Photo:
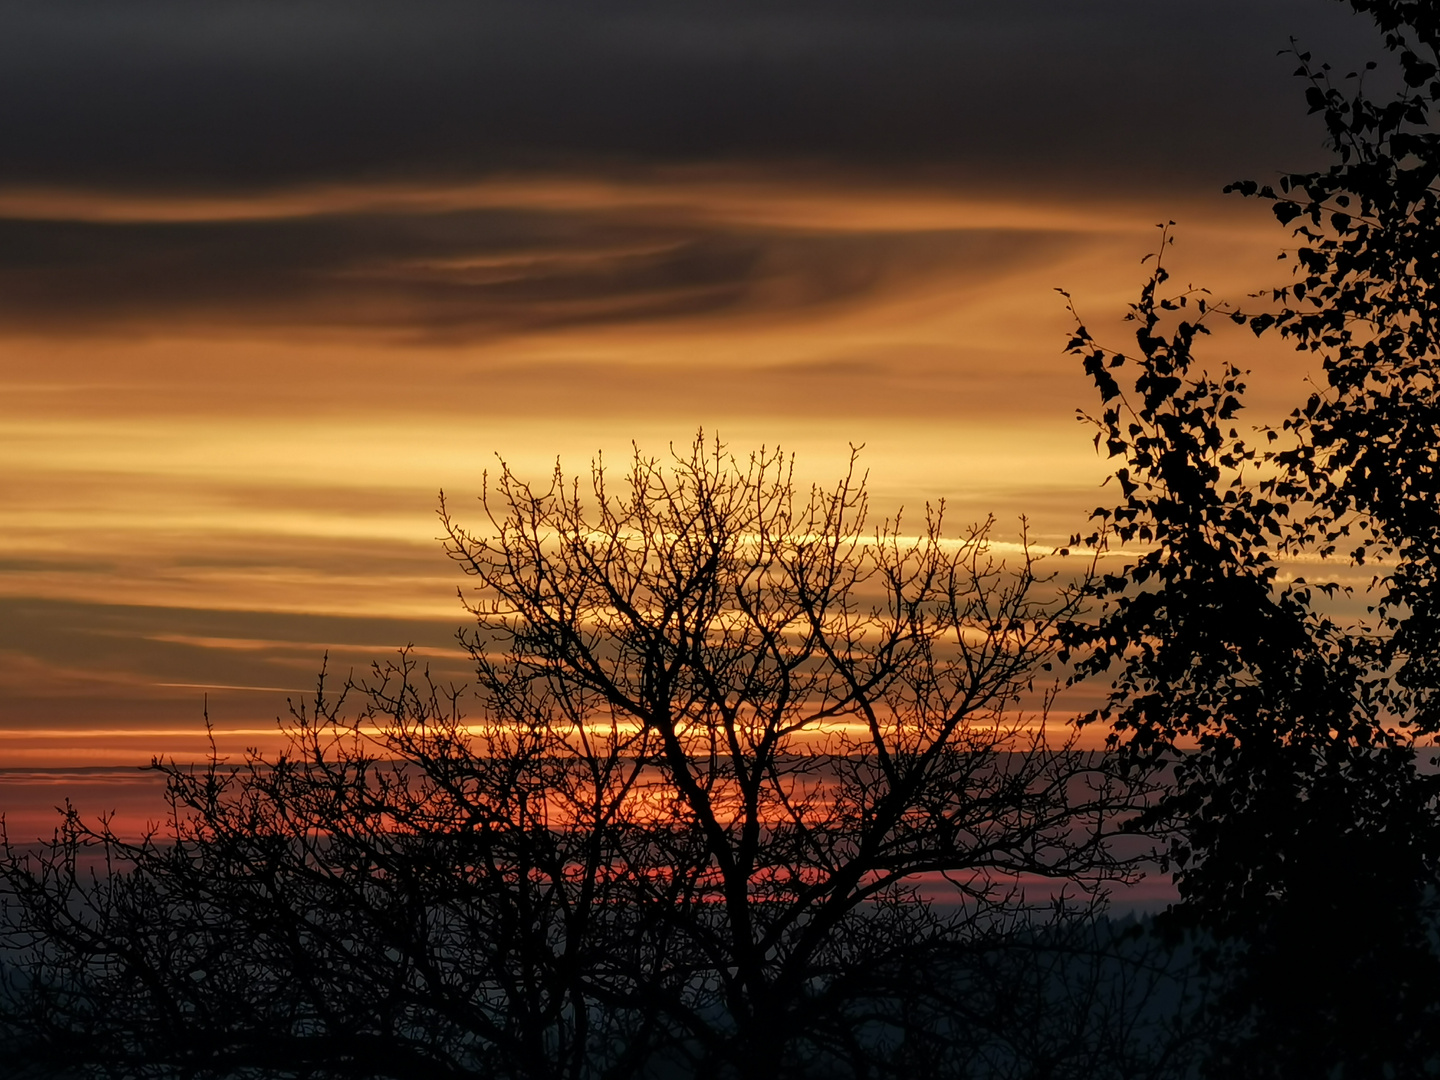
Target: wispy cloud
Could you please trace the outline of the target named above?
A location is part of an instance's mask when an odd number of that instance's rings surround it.
[[[12,6],[0,47],[0,296],[0,651],[0,726],[19,731],[191,730],[206,692],[214,715],[237,731],[260,727],[284,708],[282,688],[308,685],[326,642],[346,670],[410,640],[446,675],[465,676],[452,642],[460,580],[435,543],[437,489],[467,505],[496,454],[531,476],[642,448],[662,453],[703,426],[740,448],[778,443],[796,452],[807,478],[828,479],[860,442],[881,510],[947,497],[958,520],[997,513],[1003,540],[1023,511],[1043,544],[1081,527],[1105,468],[1074,418],[1086,381],[1061,350],[1070,320],[1051,288],[1071,287],[1094,330],[1116,340],[1157,219],[1181,218],[1180,274],[1232,298],[1274,283],[1276,237],[1263,213],[1211,194],[1221,181],[1295,164],[1319,135],[1295,127],[1289,71],[1273,57],[1295,28],[1343,45],[1340,5],[1227,0],[1201,21],[1182,5],[1034,0],[1006,5],[839,2],[628,4],[319,0],[281,4],[76,1]],[[1266,362],[1256,384],[1261,406],[1292,378],[1295,361],[1237,331],[1222,346],[1239,363]],[[80,739],[29,742],[25,761],[81,753]]]

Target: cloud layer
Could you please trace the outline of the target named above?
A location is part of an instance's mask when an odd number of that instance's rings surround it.
[[[1158,220],[1181,220],[1176,272],[1231,298],[1274,283],[1281,235],[1262,209],[1218,196],[1222,182],[1315,161],[1319,141],[1280,50],[1292,32],[1340,62],[1367,47],[1343,5],[1321,0],[1224,0],[1214,3],[878,0],[524,0],[275,0],[15,0],[0,42],[0,352],[0,761],[144,760],[149,732],[184,726],[195,749],[203,693],[220,724],[253,732],[284,711],[284,689],[308,686],[326,643],[347,667],[414,640],[446,666],[458,581],[433,539],[436,489],[468,503],[497,452],[532,476],[639,445],[658,454],[705,426],[743,450],[762,443],[798,450],[805,475],[828,480],[860,442],[882,511],[948,496],[957,520],[997,513],[1007,539],[1025,512],[1043,543],[1081,526],[1104,470],[1073,411],[1087,402],[1084,378],[1061,350],[1071,322],[1053,287],[1070,287],[1091,326],[1116,342]],[[1296,362],[1237,331],[1214,346],[1256,367],[1261,404],[1288,394]]]
[[[10,3],[0,53],[1,141],[0,183],[181,189],[289,185],[308,181],[704,161],[821,161],[846,170],[962,172],[974,181],[1088,188],[1227,181],[1226,169],[1266,170],[1310,149],[1315,135],[1293,123],[1296,91],[1275,53],[1296,33],[1328,55],[1353,52],[1354,21],[1336,4],[1315,0],[1224,0],[1197,6],[1132,0],[937,3],[932,0],[621,0],[420,0],[400,6],[375,0],[223,0],[199,5],[170,0]]]

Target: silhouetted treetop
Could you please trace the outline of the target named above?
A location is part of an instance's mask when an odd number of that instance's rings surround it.
[[[462,715],[465,692],[432,686],[409,655],[294,711],[282,755],[197,766],[160,761],[173,811],[162,830],[135,843],[70,812],[50,845],[4,849],[5,945],[19,957],[5,1016],[39,1060],[100,1068],[112,1076],[485,1076],[518,1077],[938,1075],[972,1076],[976,1060],[995,1061],[987,1076],[1160,1076],[1168,1066],[1132,1013],[1147,988],[1172,976],[1092,918],[1101,887],[1136,872],[1108,843],[1144,792],[1042,725],[1045,697],[1030,695],[1084,589],[1045,577],[1028,549],[1007,564],[993,553],[985,523],[949,535],[936,508],[913,530],[868,518],[863,480],[853,469],[832,488],[796,489],[789,460],[772,451],[741,459],[701,440],[668,462],[636,455],[619,481],[597,461],[588,475],[531,486],[504,466],[483,497],[481,529],[463,528],[442,503],[446,549],[475,586],[462,593],[475,624],[460,637],[475,666],[474,719]]]
[[[1417,737],[1436,732],[1440,646],[1440,386],[1440,136],[1433,121],[1440,98],[1436,13],[1428,3],[1354,3],[1376,18],[1394,62],[1395,95],[1373,101],[1359,72],[1337,80],[1328,67],[1298,52],[1310,111],[1323,113],[1336,159],[1327,169],[1282,177],[1277,189],[1246,181],[1231,188],[1274,201],[1277,219],[1296,228],[1296,281],[1272,295],[1276,309],[1249,313],[1213,304],[1203,290],[1166,291],[1170,274],[1159,258],[1129,318],[1137,324],[1133,351],[1106,349],[1079,323],[1070,345],[1096,386],[1101,409],[1085,416],[1116,465],[1119,501],[1096,509],[1090,544],[1120,546],[1125,557],[1094,586],[1100,606],[1066,630],[1079,676],[1110,679],[1109,701],[1086,720],[1107,725],[1115,752],[1135,765],[1172,760],[1175,781],[1135,824],[1163,841],[1182,896],[1168,921],[1203,929],[1230,988],[1224,1013],[1230,1034],[1216,1041],[1206,1067],[1219,1076],[1417,1075],[1440,1064],[1440,965],[1434,935],[1440,844],[1436,778],[1419,767]],[[1320,361],[1313,390],[1259,448],[1243,434],[1244,372],[1231,362],[1207,368],[1198,353],[1218,315],[1262,333],[1276,329]],[[1331,559],[1375,566],[1364,612],[1342,616],[1348,591],[1322,579]]]
[[[1296,52],[1311,111],[1322,114],[1335,158],[1326,169],[1281,176],[1278,190],[1245,180],[1230,189],[1273,200],[1277,219],[1294,225],[1294,282],[1276,292],[1281,310],[1250,319],[1257,334],[1272,327],[1321,360],[1321,383],[1283,424],[1291,439],[1272,458],[1283,470],[1279,494],[1306,508],[1293,522],[1297,539],[1363,562],[1382,562],[1374,603],[1388,633],[1383,642],[1386,662],[1398,666],[1387,708],[1430,733],[1440,728],[1440,593],[1440,250],[1440,25],[1433,4],[1394,0],[1354,0],[1352,7],[1375,18],[1394,63],[1394,92],[1376,99],[1366,89],[1365,72],[1338,76],[1308,53]]]

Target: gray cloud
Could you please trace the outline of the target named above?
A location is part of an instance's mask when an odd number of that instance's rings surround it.
[[[471,210],[438,214],[355,214],[223,222],[113,223],[0,219],[0,326],[74,334],[154,325],[161,318],[171,330],[185,324],[392,330],[414,339],[456,341],[547,327],[773,311],[793,312],[845,302],[931,274],[993,276],[1052,256],[1074,242],[1066,233],[987,229],[905,233],[784,231],[651,219],[643,212],[560,212]]]
[[[443,183],[520,170],[583,176],[662,177],[687,163],[748,170],[746,175],[1016,190],[1044,199],[1217,187],[1226,180],[1308,161],[1318,141],[1278,47],[1295,31],[1333,55],[1355,48],[1355,20],[1330,0],[1223,0],[1199,6],[1131,0],[940,3],[935,0],[682,0],[591,3],[580,0],[422,0],[401,6],[376,0],[48,1],[0,7],[0,187],[59,186],[100,192],[205,195],[326,184]],[[413,340],[464,341],[546,327],[807,309],[854,299],[927,273],[994,272],[1064,244],[1064,238],[973,233],[823,235],[724,225],[633,208],[628,211],[480,210],[321,213],[274,220],[110,223],[0,219],[0,324],[11,330],[78,333],[199,324],[389,330]]]
[[[220,0],[202,4],[165,0],[11,0],[3,9],[0,43],[0,182],[182,189],[267,186],[356,177],[474,175],[500,168],[615,168],[660,162],[799,159],[844,168],[911,172],[921,167],[991,182],[1089,189],[1172,181],[1214,185],[1239,172],[1271,172],[1310,152],[1320,133],[1301,121],[1300,91],[1275,53],[1292,34],[1341,59],[1369,41],[1345,8],[1327,0],[1222,0],[1185,4],[1141,0],[956,2],[932,0],[682,0],[593,3],[576,0],[420,0],[402,5],[368,0]]]

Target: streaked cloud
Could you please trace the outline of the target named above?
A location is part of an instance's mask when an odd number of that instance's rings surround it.
[[[327,645],[335,670],[360,668],[407,641],[446,678],[465,678],[453,639],[463,581],[436,543],[435,494],[444,487],[464,521],[497,454],[528,476],[629,454],[686,444],[702,425],[739,449],[778,444],[797,453],[803,478],[830,479],[861,442],[880,513],[947,497],[957,522],[997,514],[997,538],[1012,540],[1024,513],[1041,545],[1081,528],[1105,469],[1073,411],[1090,400],[1083,375],[1061,351],[1070,323],[1054,286],[1070,288],[1093,330],[1117,342],[1159,220],[1180,220],[1176,273],[1234,299],[1276,283],[1279,234],[1262,209],[1219,197],[1220,182],[1301,163],[1320,135],[1296,121],[1298,92],[1274,53],[1297,29],[1322,48],[1357,49],[1340,4],[1227,0],[1205,10],[1130,0],[938,5],[926,2],[535,3],[433,0],[411,5],[65,0],[10,6],[0,54],[0,438],[0,762],[144,760],[153,751],[203,753],[202,700],[233,751],[272,727],[288,688],[309,688]],[[1254,365],[1258,412],[1289,398],[1301,361],[1239,329],[1216,338],[1215,351]]]

